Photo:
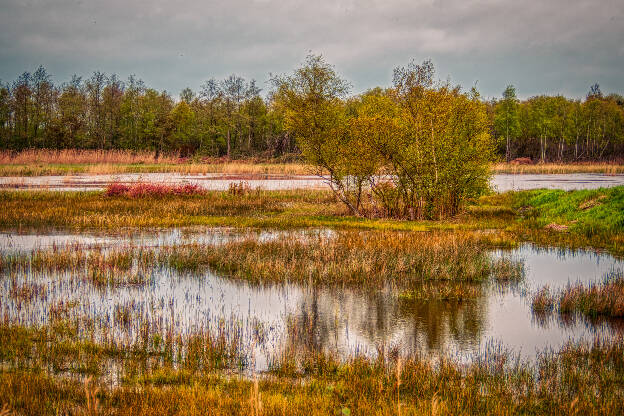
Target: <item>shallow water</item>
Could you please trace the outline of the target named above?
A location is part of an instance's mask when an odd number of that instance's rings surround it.
[[[206,174],[190,175],[174,173],[145,173],[143,174],[115,174],[93,175],[55,176],[21,177],[0,177],[0,188],[11,189],[55,190],[72,191],[99,190],[114,182],[126,183],[141,182],[149,182],[173,184],[196,184],[208,190],[227,190],[231,184],[243,181],[248,183],[250,187],[254,189],[259,188],[267,190],[310,189],[324,189],[328,187],[319,177],[299,175],[248,175]],[[491,184],[493,188],[500,192],[511,190],[523,190],[544,188],[569,190],[584,189],[591,189],[624,185],[624,175],[586,174],[529,174],[525,175],[503,174],[493,175]]]
[[[35,250],[66,246],[70,245],[84,248],[95,247],[110,247],[124,245],[138,247],[156,247],[191,244],[219,244],[254,236],[260,241],[268,241],[277,238],[286,233],[293,235],[292,231],[268,230],[250,230],[243,232],[238,229],[222,227],[214,228],[192,227],[194,228],[177,228],[160,230],[115,232],[106,231],[96,232],[70,233],[66,231],[58,231],[52,230],[44,234],[23,232],[0,232],[0,249],[4,252],[27,252]],[[309,229],[294,232],[295,235],[303,236],[312,235],[331,235],[333,231],[326,229]]]
[[[217,275],[208,271],[197,274],[179,273],[163,268],[152,269],[152,281],[144,286],[134,286],[97,288],[69,272],[49,273],[26,272],[12,278],[0,278],[0,319],[30,325],[48,323],[51,307],[62,302],[76,302],[71,315],[92,319],[96,328],[105,329],[113,339],[129,342],[137,339],[141,327],[147,323],[154,330],[164,332],[173,327],[180,336],[201,330],[215,331],[221,324],[241,335],[244,347],[258,371],[266,370],[270,360],[286,348],[296,349],[304,346],[331,352],[343,358],[359,354],[374,356],[380,348],[396,347],[404,353],[417,352],[434,358],[444,354],[466,362],[494,344],[530,359],[548,348],[557,349],[568,341],[591,340],[596,336],[609,336],[623,331],[619,321],[594,323],[581,319],[562,321],[557,317],[546,320],[537,319],[531,312],[529,295],[546,283],[553,289],[563,288],[567,283],[599,281],[610,273],[624,270],[624,262],[604,253],[539,248],[526,244],[512,251],[497,250],[490,254],[495,257],[509,257],[523,262],[527,281],[518,287],[487,286],[477,299],[460,302],[404,300],[391,288],[370,292],[349,288],[323,288],[291,284],[259,286]],[[128,241],[161,245],[191,241],[213,244],[242,236],[232,231],[210,230],[192,233],[175,230],[129,237],[99,235],[83,235],[85,243]],[[47,238],[75,242],[76,236],[58,234],[54,236],[21,236],[20,248],[1,245],[3,252],[24,251],[43,246]],[[11,286],[34,282],[45,287],[44,294],[29,301],[21,301],[10,296]],[[131,323],[125,326],[115,319],[115,309],[123,307],[131,311]],[[274,238],[278,233],[266,233],[263,238]]]

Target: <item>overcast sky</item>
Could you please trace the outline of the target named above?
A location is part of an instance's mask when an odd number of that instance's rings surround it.
[[[591,84],[598,82],[603,92],[624,93],[624,0],[485,0],[481,1],[461,0],[440,1],[426,0],[230,0],[226,1],[82,0],[0,0],[0,78],[3,82],[12,81],[22,72],[44,64],[57,83],[67,81],[73,73],[87,77],[95,70],[119,74],[123,79],[134,73],[149,86],[176,94],[187,85],[196,91],[208,77],[222,78],[231,73],[254,79],[266,90],[269,73],[291,72],[310,53],[321,54],[360,92],[372,87],[390,85],[394,66],[432,58],[439,76],[469,88],[475,84],[485,97],[499,96],[507,84],[514,83],[521,98],[544,93],[583,97]]]

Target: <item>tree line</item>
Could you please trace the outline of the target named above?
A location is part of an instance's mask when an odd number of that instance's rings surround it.
[[[271,109],[271,103],[262,97],[255,81],[232,75],[222,80],[211,79],[205,82],[197,93],[185,88],[177,100],[166,91],[159,91],[148,87],[133,75],[123,82],[118,76],[96,72],[87,80],[74,75],[69,82],[59,85],[53,83],[51,77],[42,66],[33,73],[25,72],[14,82],[0,86],[0,149],[19,150],[34,148],[63,149],[118,149],[136,151],[154,151],[155,155],[177,153],[181,158],[198,154],[216,157],[225,156],[233,158],[252,156],[274,157],[295,152],[296,146],[282,127],[282,119],[279,113]]]
[[[515,158],[526,157],[538,162],[554,161],[561,162],[618,159],[624,155],[624,97],[617,94],[603,95],[598,84],[594,84],[583,101],[562,96],[535,96],[523,101],[518,100],[514,86],[510,85],[506,88],[501,99],[492,101],[488,103],[493,132],[498,144],[498,153],[508,161]]]
[[[255,81],[233,75],[221,80],[209,79],[196,91],[186,88],[176,98],[166,91],[160,91],[147,87],[143,81],[133,76],[124,81],[117,76],[96,72],[86,79],[74,75],[69,82],[56,85],[45,68],[39,67],[33,73],[25,72],[12,82],[0,85],[0,149],[16,151],[33,148],[64,149],[116,149],[174,154],[184,157],[195,155],[236,158],[247,157],[263,157],[270,158],[299,154],[302,150],[285,125],[288,110],[279,99],[279,83],[272,82],[273,89],[263,96]],[[616,94],[603,95],[598,85],[592,86],[585,100],[543,95],[519,101],[514,87],[509,85],[499,100],[483,101],[485,105],[489,130],[496,143],[495,151],[500,158],[508,160],[527,157],[535,161],[590,161],[618,159],[624,155],[624,97]],[[371,96],[382,89],[374,88],[358,97]],[[353,96],[338,96],[347,105]]]

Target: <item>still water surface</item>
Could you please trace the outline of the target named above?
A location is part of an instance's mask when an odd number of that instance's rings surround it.
[[[606,337],[624,332],[620,321],[589,322],[580,318],[564,321],[556,316],[546,320],[538,319],[531,313],[529,295],[545,284],[556,290],[572,282],[598,282],[611,273],[624,270],[624,261],[603,253],[538,248],[530,244],[525,244],[516,249],[492,251],[491,256],[510,257],[523,262],[527,281],[516,287],[487,286],[479,298],[461,302],[404,300],[391,288],[375,291],[364,291],[351,288],[324,288],[291,284],[260,286],[238,281],[207,271],[196,274],[179,273],[163,268],[154,269],[152,282],[143,286],[97,288],[83,280],[72,279],[71,273],[23,273],[10,279],[5,276],[0,281],[0,318],[29,325],[47,323],[51,306],[63,302],[76,302],[74,314],[92,319],[96,327],[107,328],[116,339],[130,341],[139,337],[139,329],[146,323],[157,329],[173,328],[182,335],[202,330],[213,330],[221,325],[238,330],[257,370],[265,370],[270,360],[286,348],[310,347],[334,353],[344,358],[358,354],[375,355],[380,347],[395,347],[404,352],[417,352],[433,358],[443,355],[467,361],[494,344],[529,359],[548,348],[556,349],[568,341],[591,340],[596,336]],[[85,244],[124,244],[160,246],[188,242],[214,244],[245,236],[234,231],[212,230],[199,232],[167,231],[128,236],[88,234],[26,235],[0,234],[0,247],[4,253],[48,247],[52,244],[81,241]],[[46,295],[22,303],[8,295],[14,283],[36,282],[44,286]],[[122,325],[115,320],[115,310],[121,305],[133,311],[131,325]],[[260,237],[270,239],[280,234],[265,232]],[[314,230],[313,233],[332,233],[326,230]]]
[[[231,184],[246,181],[252,189],[261,188],[267,190],[306,189],[326,189],[326,185],[320,177],[300,175],[295,176],[277,175],[244,175],[210,174],[189,175],[174,173],[147,173],[143,174],[117,174],[95,175],[20,177],[0,177],[0,187],[7,189],[39,189],[73,191],[95,190],[102,189],[112,182],[126,183],[141,182],[148,182],[174,184],[195,184],[210,190],[227,190]],[[581,189],[591,189],[624,185],[624,175],[586,174],[499,174],[492,177],[491,186],[498,191],[537,189],[541,188],[570,190]]]

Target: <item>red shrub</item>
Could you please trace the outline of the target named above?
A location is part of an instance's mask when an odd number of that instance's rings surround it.
[[[105,193],[106,196],[115,196],[124,195],[129,191],[130,187],[126,185],[118,183],[112,183],[107,186]]]

